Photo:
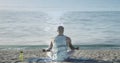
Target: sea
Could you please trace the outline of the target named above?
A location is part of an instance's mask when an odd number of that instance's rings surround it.
[[[0,49],[26,49],[47,48],[51,41],[56,35],[57,37],[57,27],[60,26],[64,26],[65,31],[64,34],[69,37],[71,38],[72,42],[73,45],[80,47],[80,49],[120,49],[120,11],[26,11],[4,10],[0,10]]]
[[[46,49],[50,46],[46,45],[1,45],[0,48],[0,50],[39,50]],[[79,47],[79,50],[120,50],[120,45],[74,45],[74,47]]]

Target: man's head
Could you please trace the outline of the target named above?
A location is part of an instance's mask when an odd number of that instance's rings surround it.
[[[58,30],[57,30],[59,34],[63,34],[64,30],[64,27],[62,26],[58,26]]]

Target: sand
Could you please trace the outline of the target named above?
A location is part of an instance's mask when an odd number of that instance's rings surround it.
[[[96,61],[82,61],[78,63],[120,63],[120,50],[76,50],[71,57],[74,58],[78,59],[79,58],[84,59],[84,58],[88,59],[92,59]],[[24,61],[22,62],[19,61],[19,52],[20,50],[11,49],[9,50],[0,50],[0,63],[28,63],[26,60],[29,58],[34,58],[47,57],[45,52],[44,54],[40,49],[30,50],[23,50],[24,54]],[[69,62],[58,62],[61,63],[67,63]],[[72,63],[73,62],[71,62],[68,63]]]

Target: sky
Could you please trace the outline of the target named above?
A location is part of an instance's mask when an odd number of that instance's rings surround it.
[[[77,11],[120,11],[120,0],[0,0],[0,10],[7,10],[5,9],[10,10],[34,10],[49,11],[74,11],[72,10]]]

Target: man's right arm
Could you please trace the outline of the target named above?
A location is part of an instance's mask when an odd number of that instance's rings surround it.
[[[53,43],[51,42],[48,49],[43,49],[43,52],[47,52],[51,51],[52,47],[53,47]]]

